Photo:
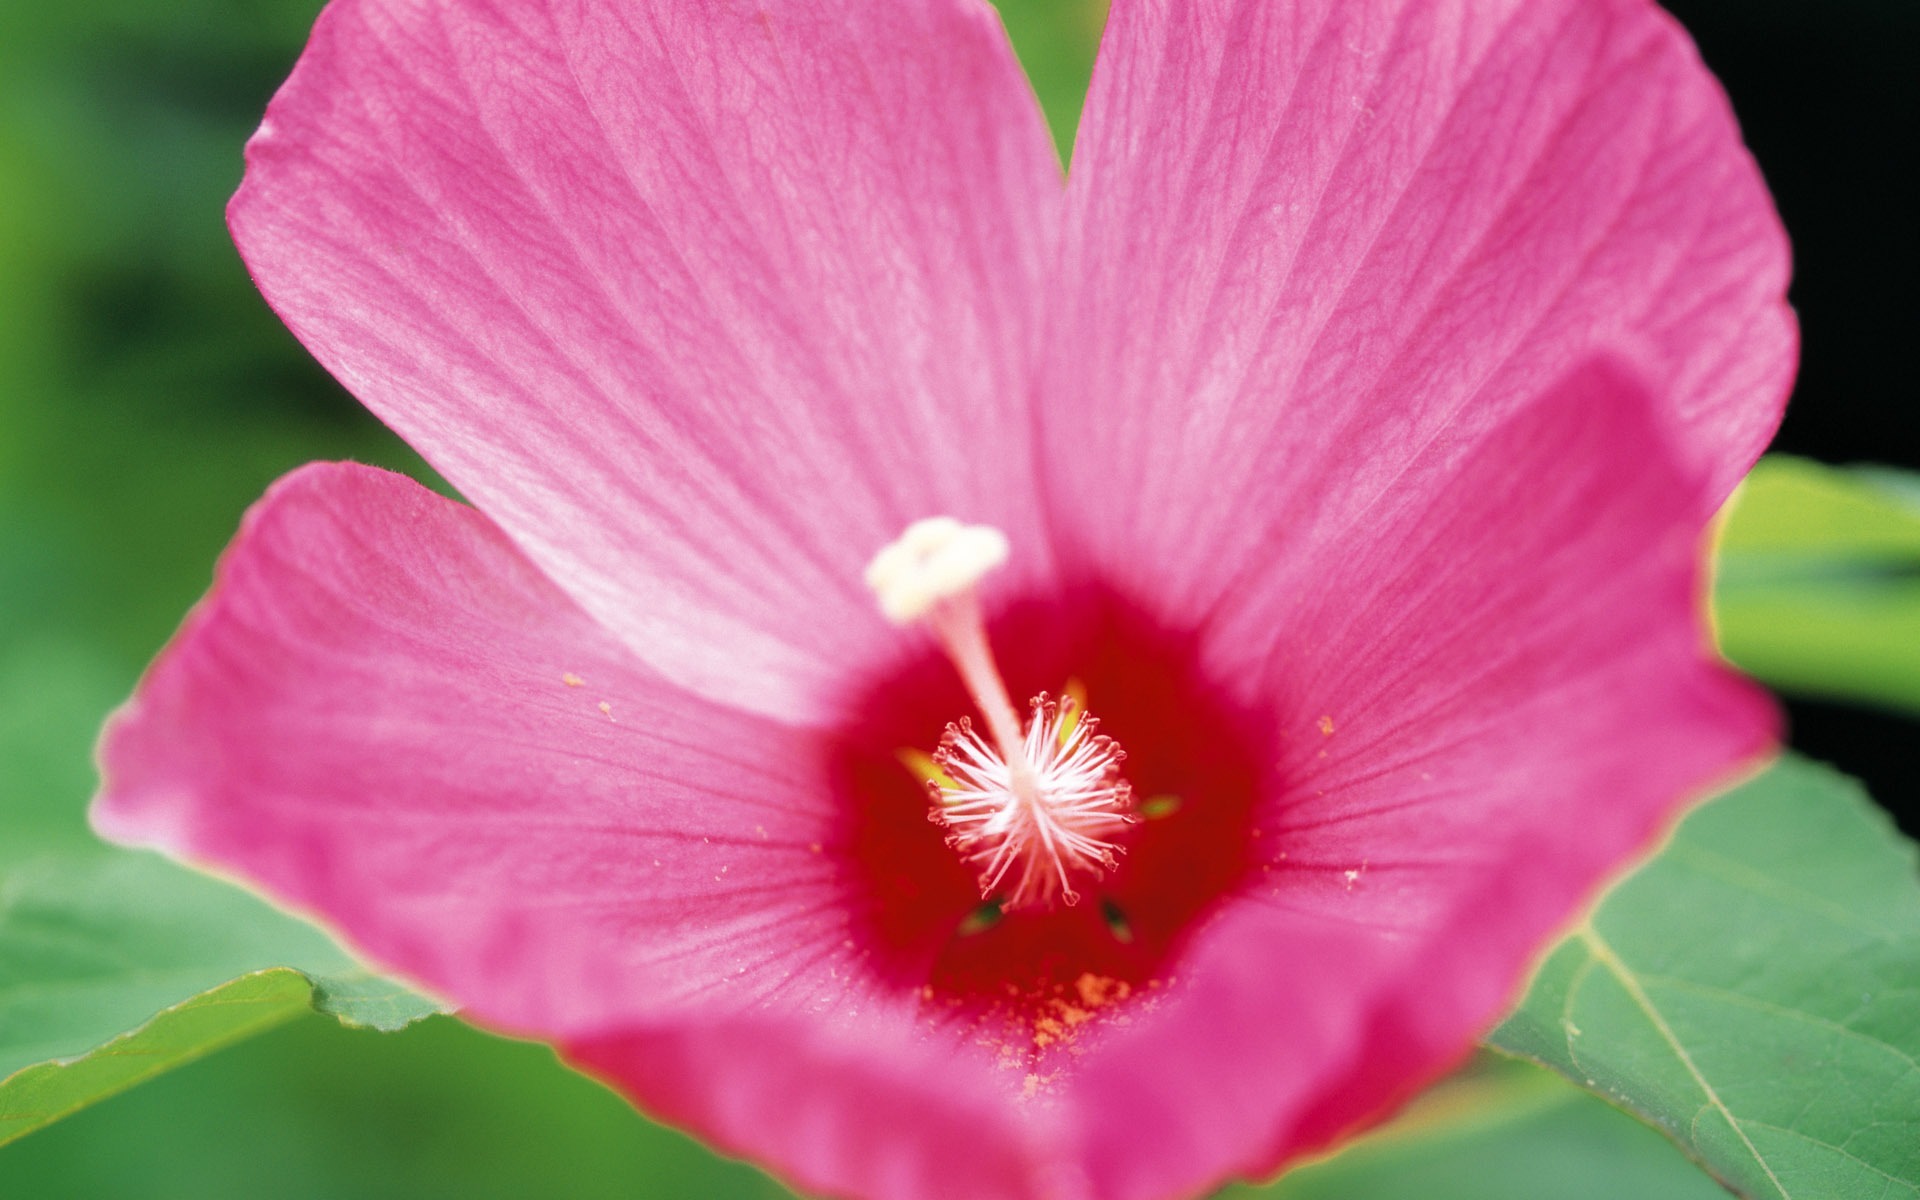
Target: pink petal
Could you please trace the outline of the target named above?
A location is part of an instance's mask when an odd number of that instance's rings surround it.
[[[148,845],[238,876],[323,919],[365,954],[499,1028],[548,1037],[647,1108],[820,1189],[889,1196],[1020,1195],[1047,1171],[1035,1124],[1021,1118],[988,1055],[926,1022],[919,991],[878,980],[859,934],[860,866],[846,860],[851,803],[831,783],[826,739],[689,695],[660,681],[581,611],[480,515],[398,476],[351,465],[319,465],[291,474],[251,511],[210,593],[107,731],[95,825],[112,839]]]
[[[1075,155],[1057,320],[1040,391],[1055,522],[1097,571],[1188,612],[1209,607],[1261,545],[1347,523],[1431,440],[1487,430],[1597,350],[1620,345],[1647,363],[1680,427],[1681,454],[1724,497],[1776,426],[1796,359],[1785,238],[1722,94],[1680,29],[1648,0],[1116,0]]]
[[[1260,868],[1197,939],[1176,972],[1186,983],[1165,1018],[1139,1022],[1075,1082],[1101,1196],[1165,1196],[1235,1173],[1259,1175],[1368,1121],[1455,1062],[1510,1001],[1543,942],[1681,809],[1766,753],[1776,722],[1769,699],[1720,665],[1701,632],[1700,483],[1672,465],[1645,389],[1616,364],[1588,364],[1481,441],[1432,443],[1358,528],[1310,551],[1297,574],[1266,573],[1208,636],[1257,704],[1264,697],[1276,737],[1277,787],[1258,817]]]
[[[791,1013],[766,1013],[739,1019],[696,1021],[563,1046],[568,1061],[636,1098],[658,1117],[693,1130],[719,1151],[750,1158],[812,1194],[908,1200],[1017,1200],[1080,1200],[1079,1164],[1064,1160],[1050,1114],[1026,1111],[1012,1098],[1020,1077],[995,1079],[976,1052],[925,1035],[913,1007],[875,997],[803,1021]]]
[[[1269,867],[1231,894],[1167,968],[1167,991],[1085,1042],[1036,1095],[963,1025],[947,1027],[871,969],[834,843],[849,800],[823,784],[820,740],[677,693],[635,663],[477,515],[392,476],[354,467],[315,467],[287,479],[255,511],[204,604],[106,738],[102,829],[234,870],[333,920],[356,944],[498,1025],[556,1036],[572,1057],[652,1110],[821,1192],[904,1197],[1163,1197],[1272,1167],[1368,1118],[1443,1068],[1493,1018],[1543,937],[1693,790],[1766,743],[1767,703],[1710,661],[1695,627],[1697,485],[1664,465],[1644,393],[1604,363],[1580,374],[1479,445],[1436,445],[1409,471],[1409,501],[1384,503],[1351,552],[1322,554],[1318,589],[1273,586],[1217,630],[1274,667],[1237,699],[1274,708],[1281,782],[1259,813]]]
[[[826,721],[846,663],[870,661],[893,641],[860,585],[865,560],[912,519],[943,511],[1017,531],[1027,578],[1045,575],[1045,548],[1035,529],[1028,387],[1039,278],[1052,249],[1062,181],[1049,138],[992,9],[980,0],[836,0],[767,6],[736,0],[335,0],[250,148],[248,176],[229,213],[240,249],[272,305],[323,363],[490,516],[576,600],[664,675],[705,695],[802,722]]]
[[[231,870],[332,921],[363,951],[503,1027],[545,1035],[644,1105],[824,1192],[914,1197],[1165,1197],[1277,1166],[1376,1116],[1448,1065],[1494,1017],[1546,936],[1691,796],[1764,751],[1773,723],[1766,700],[1718,666],[1699,631],[1698,532],[1773,425],[1793,360],[1781,234],[1719,94],[1672,23],[1639,0],[1117,2],[1077,162],[1063,250],[1054,235],[1060,184],[1042,128],[989,9],[973,0],[756,6],[741,0],[336,0],[255,143],[232,223],[263,290],[315,353],[500,523],[376,471],[327,466],[291,476],[255,510],[210,596],[106,735],[102,830]],[[1229,888],[1156,935],[1153,985],[1070,1046],[1006,1024],[972,967],[1081,944],[1041,921],[979,953],[920,945],[873,909],[955,864],[903,854],[919,809],[877,809],[863,774],[904,742],[896,716],[958,701],[920,685],[926,650],[881,625],[858,581],[872,549],[932,511],[1000,524],[1023,551],[1007,591],[1070,622],[1077,594],[1101,594],[1195,660],[1167,675],[1212,684],[1222,739],[1255,730],[1240,777],[1267,773],[1247,837],[1187,872]],[[1113,885],[1151,907],[1148,846]],[[1179,748],[1213,734],[1205,721],[1141,738]]]
[[[212,591],[110,726],[101,751],[105,780],[93,819],[110,838],[153,845],[248,879],[279,899],[318,914],[369,955],[495,1024],[556,1035],[667,1013],[738,1011],[778,990],[800,1004],[846,959],[843,892],[830,849],[843,817],[817,783],[818,740],[664,685],[552,585],[487,520],[400,477],[357,466],[314,466],[286,478],[253,510]]]

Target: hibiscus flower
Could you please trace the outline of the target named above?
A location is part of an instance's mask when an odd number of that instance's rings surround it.
[[[334,0],[252,144],[230,223],[266,299],[333,374],[423,453],[472,505],[352,464],[298,470],[252,509],[210,592],[104,736],[100,830],[246,879],[489,1027],[542,1038],[648,1110],[811,1190],[868,1197],[1172,1197],[1275,1168],[1368,1123],[1458,1061],[1512,998],[1544,942],[1693,799],[1767,752],[1773,708],[1716,660],[1702,622],[1701,531],[1776,425],[1795,359],[1784,237],[1721,94],[1677,25],[1644,0],[1115,0],[1067,179],[993,12],[982,0]]]

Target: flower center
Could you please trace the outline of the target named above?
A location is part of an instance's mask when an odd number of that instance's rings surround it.
[[[1134,810],[1132,789],[1120,772],[1125,753],[1071,697],[1056,702],[1043,693],[1033,699],[1023,727],[994,660],[977,595],[978,581],[1005,562],[1010,547],[998,530],[938,517],[917,522],[876,556],[865,574],[885,616],[899,624],[924,622],[945,651],[985,721],[989,737],[982,738],[966,715],[949,724],[932,758],[929,819],[948,830],[947,841],[976,874],[982,896],[1009,909],[1045,910],[1079,901],[1076,881],[1101,878],[1118,864],[1121,833],[1140,819]]]

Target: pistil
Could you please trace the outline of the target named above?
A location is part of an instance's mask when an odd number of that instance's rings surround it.
[[[1119,770],[1126,754],[1073,700],[1035,696],[1024,728],[993,656],[977,592],[979,581],[1006,561],[1009,542],[998,530],[939,517],[919,521],[877,555],[865,573],[884,614],[900,625],[923,621],[948,655],[985,723],[990,740],[982,739],[967,716],[949,724],[933,759],[941,775],[927,784],[933,804],[928,817],[948,830],[948,843],[976,870],[983,898],[996,899],[1007,909],[1045,909],[1079,900],[1076,880],[1100,877],[1117,866],[1122,830],[1138,821],[1130,788]]]

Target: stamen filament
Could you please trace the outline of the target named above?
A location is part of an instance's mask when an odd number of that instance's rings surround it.
[[[924,618],[946,652],[985,721],[1002,758],[1009,770],[1011,787],[1024,803],[1037,803],[1031,759],[1011,697],[994,660],[976,594],[971,591],[936,602]]]

